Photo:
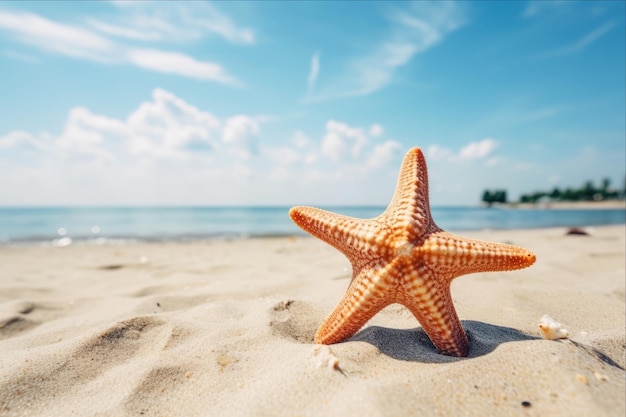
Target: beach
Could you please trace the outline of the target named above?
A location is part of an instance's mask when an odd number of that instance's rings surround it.
[[[467,231],[462,236],[518,245],[532,250],[538,258],[534,266],[520,271],[472,274],[458,278],[452,284],[452,297],[471,344],[468,358],[455,358],[438,354],[413,316],[399,304],[385,308],[348,342],[327,346],[312,344],[315,331],[343,294],[351,278],[350,264],[338,251],[316,239],[307,237],[225,238],[201,241],[96,245],[88,242],[61,247],[33,244],[0,247],[0,416],[387,416],[623,416],[625,412],[625,226],[620,225],[583,228],[589,235],[566,235],[567,228]],[[567,339],[543,340],[537,325],[545,314],[564,325],[570,335]]]

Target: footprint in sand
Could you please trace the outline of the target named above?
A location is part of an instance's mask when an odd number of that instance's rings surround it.
[[[33,328],[41,324],[37,321],[30,316],[37,306],[34,303],[26,301],[19,300],[3,304],[0,307],[0,340],[6,339],[12,337],[22,334],[28,330]]]
[[[192,369],[192,367],[178,366],[172,366],[168,367],[159,367],[151,370],[142,380],[125,402],[124,406],[130,415],[157,416],[177,414],[180,408],[175,399],[184,397],[189,394],[189,390],[194,389],[191,373],[185,369]],[[181,389],[185,392],[180,393]]]
[[[290,300],[286,301],[282,301],[274,305],[269,311],[270,320],[269,325],[273,334],[302,343],[313,343],[315,333],[323,318],[323,313],[315,309],[309,304],[305,302],[296,300]]]

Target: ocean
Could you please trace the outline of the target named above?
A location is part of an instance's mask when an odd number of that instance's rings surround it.
[[[289,207],[94,207],[48,207],[8,208],[0,208],[0,244],[45,243],[61,246],[79,242],[108,243],[132,241],[163,241],[208,239],[224,237],[237,237],[299,235],[305,234],[292,223],[288,215]],[[626,220],[626,211],[622,209],[547,209],[527,210],[473,207],[433,207],[432,215],[439,227],[449,231],[559,227],[578,227],[596,225],[625,224]],[[386,207],[321,207],[332,211],[360,218],[372,218],[381,213]]]

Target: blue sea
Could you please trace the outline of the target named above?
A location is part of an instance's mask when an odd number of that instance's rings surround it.
[[[223,237],[234,237],[300,235],[305,234],[292,223],[288,215],[289,207],[128,207],[86,208],[82,207],[12,208],[0,208],[0,244],[47,242],[61,246],[82,241],[100,243],[134,241],[161,241],[209,239]],[[626,211],[622,209],[552,209],[520,210],[504,208],[458,207],[434,207],[431,212],[437,224],[445,230],[454,231],[492,229],[517,229],[622,224],[626,222]],[[380,214],[386,207],[322,207],[336,212],[360,218],[371,218]]]

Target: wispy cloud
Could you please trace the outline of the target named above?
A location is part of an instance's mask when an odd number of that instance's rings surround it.
[[[188,6],[197,7],[202,7],[204,13],[199,16],[197,15],[198,9],[193,8],[183,12],[186,22],[200,28],[217,34],[231,42],[246,44],[254,44],[256,40],[253,31],[247,28],[241,28],[235,25],[228,17],[221,13],[213,6],[209,3],[192,3]]]
[[[243,85],[237,79],[227,74],[225,70],[219,65],[214,63],[200,61],[181,53],[164,51],[153,49],[128,49],[127,54],[129,62],[143,68],[159,72],[181,75],[202,80],[210,80],[232,85],[237,86]]]
[[[197,39],[209,34],[215,34],[230,42],[240,44],[254,44],[256,40],[254,33],[251,29],[238,26],[228,17],[211,4],[207,2],[160,2],[140,1],[138,2],[119,2],[113,3],[123,9],[124,13],[117,17],[115,25],[105,24],[95,20],[90,21],[93,27],[104,32],[117,36],[139,39],[137,35],[143,33],[148,33],[148,39],[181,40]]]
[[[530,123],[550,118],[558,115],[564,112],[566,108],[560,107],[545,107],[535,110],[522,113],[518,116],[518,121],[521,123]]]
[[[103,22],[99,20],[91,18],[84,19],[88,25],[100,32],[108,35],[135,40],[148,41],[161,40],[163,35],[157,31],[153,31],[149,30],[132,27],[117,25]]]
[[[616,27],[616,22],[612,21],[604,24],[588,33],[573,43],[564,47],[538,55],[538,58],[545,58],[557,56],[561,56],[575,54],[581,52],[594,42],[601,38]]]
[[[52,21],[35,14],[18,12],[14,13],[0,11],[0,28],[9,31],[19,41],[47,51],[73,57],[99,61],[108,61],[112,58],[109,55],[114,46],[108,39],[85,29],[59,23]]]
[[[351,59],[346,65],[347,71],[335,77],[333,84],[318,92],[309,92],[305,97],[304,101],[320,101],[351,96],[364,96],[375,92],[387,86],[392,80],[397,70],[408,63],[416,55],[422,53],[443,40],[446,35],[462,26],[466,22],[462,6],[458,3],[443,1],[441,2],[419,2],[402,9],[394,9],[389,13],[388,20],[390,27],[387,37],[373,47],[370,53]]]
[[[56,22],[35,14],[29,13],[0,11],[0,29],[9,32],[17,42],[24,43],[44,51],[67,56],[78,59],[115,64],[128,64],[149,70],[203,80],[212,81],[235,86],[242,86],[241,82],[231,75],[218,63],[202,61],[181,52],[164,50],[156,48],[138,48],[114,41],[105,35],[112,35],[135,40],[148,41],[161,38],[167,31],[169,24],[163,20],[158,24],[152,20],[151,26],[153,30],[144,31],[139,27],[124,27],[107,24],[91,19],[86,20],[91,26],[98,29],[100,33],[81,27]],[[228,31],[229,36],[236,36]],[[244,34],[239,34],[246,40]]]
[[[320,56],[319,52],[316,52],[311,59],[310,69],[309,74],[307,78],[308,92],[312,92],[319,74],[320,70]]]
[[[573,3],[565,0],[530,0],[527,4],[522,13],[522,18],[531,18],[536,17],[544,13],[548,10],[553,10],[560,7],[568,5],[568,3]]]

